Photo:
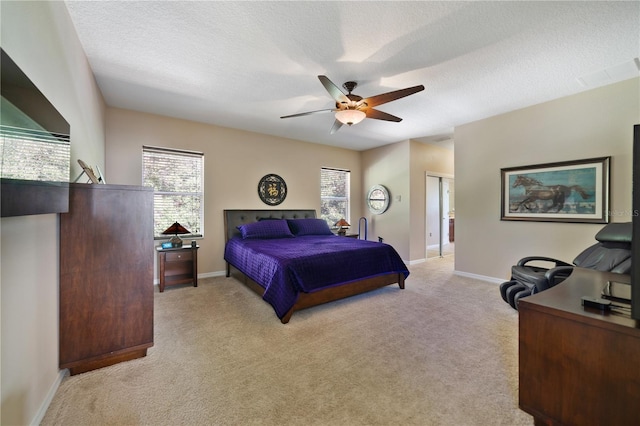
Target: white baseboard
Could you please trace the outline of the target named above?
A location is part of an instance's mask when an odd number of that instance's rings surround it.
[[[198,279],[202,278],[219,277],[224,276],[226,275],[226,271],[213,271],[215,272],[211,272],[200,274],[198,274]]]
[[[52,400],[60,385],[65,376],[68,375],[68,369],[64,369],[59,371],[57,378],[51,386],[48,392],[44,401],[43,401],[34,418],[29,424],[35,426],[40,425]]]
[[[460,276],[472,278],[496,284],[500,284],[508,280],[492,277],[491,277],[475,274],[459,271],[454,271],[454,274]]]
[[[405,260],[405,264],[412,265],[414,265],[426,262],[426,258],[421,258],[423,259],[418,259],[407,262]]]

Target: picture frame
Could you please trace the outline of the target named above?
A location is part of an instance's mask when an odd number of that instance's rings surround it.
[[[388,209],[390,201],[390,197],[389,192],[385,186],[376,184],[371,187],[368,192],[366,200],[368,207],[370,212],[377,215],[382,214]]]
[[[609,223],[610,171],[610,156],[578,160],[507,168],[501,168],[501,220],[514,221],[561,222],[578,223]]]
[[[281,204],[285,199],[287,195],[287,187],[283,178],[275,174],[268,174],[261,178],[258,184],[258,194],[260,199],[267,205],[274,206]]]

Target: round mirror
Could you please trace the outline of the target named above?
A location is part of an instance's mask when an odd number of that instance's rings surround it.
[[[376,214],[380,214],[384,213],[387,209],[389,205],[389,192],[384,186],[380,185],[375,185],[370,188],[367,197],[367,204],[369,209],[371,213]]]

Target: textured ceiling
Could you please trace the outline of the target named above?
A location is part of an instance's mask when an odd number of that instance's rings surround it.
[[[638,76],[638,60],[640,56],[640,2],[454,2],[303,2],[67,1],[67,7],[107,105],[307,141],[361,150],[409,139],[437,143],[451,136],[454,126]],[[338,87],[350,79],[359,83],[353,93],[366,97],[423,83],[426,90],[376,108],[404,119],[399,123],[369,119],[331,135],[332,112],[285,119],[279,116],[334,107],[334,102],[316,76],[327,75]]]

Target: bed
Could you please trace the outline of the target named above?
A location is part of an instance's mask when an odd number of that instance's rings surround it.
[[[274,308],[276,314],[283,324],[288,323],[295,311],[359,294],[396,283],[402,290],[409,271],[397,252],[388,244],[338,236],[332,233],[324,221],[316,218],[316,210],[224,210],[226,276],[232,276],[257,293]]]

